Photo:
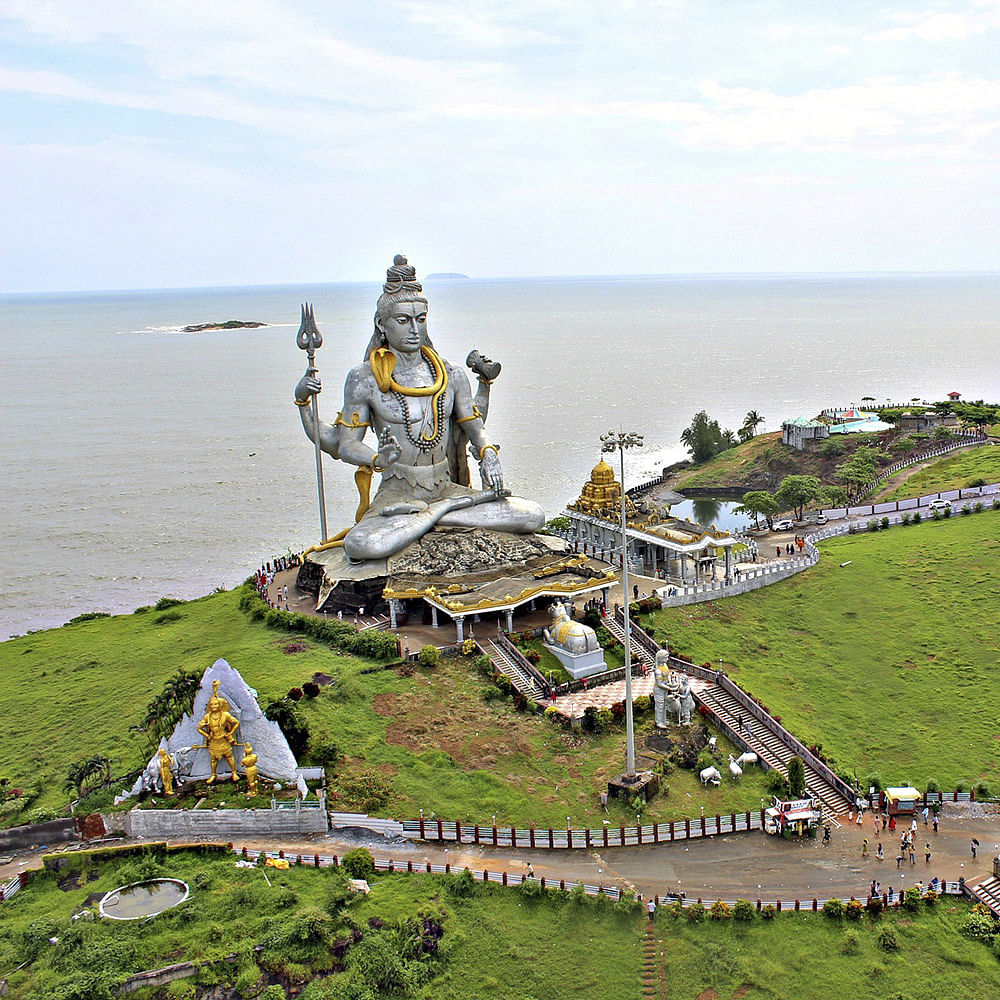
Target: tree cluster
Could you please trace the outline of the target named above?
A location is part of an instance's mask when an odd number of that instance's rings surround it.
[[[801,520],[806,506],[819,502],[828,506],[840,506],[847,502],[847,493],[843,488],[834,486],[823,486],[817,477],[805,475],[790,475],[783,479],[777,491],[772,493],[765,490],[749,491],[743,494],[742,502],[735,512],[751,515],[754,519],[755,526],[759,528],[761,517],[765,520],[768,528],[772,527],[773,518],[780,512],[792,511],[797,519]]]
[[[713,419],[703,410],[696,414],[689,425],[681,433],[680,440],[688,449],[694,463],[699,464],[726,450],[749,440],[755,436],[758,427],[764,423],[764,419],[755,409],[748,412],[739,431],[735,435],[731,430],[722,428],[717,420]]]

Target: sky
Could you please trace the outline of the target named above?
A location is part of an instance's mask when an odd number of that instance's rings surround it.
[[[1000,270],[1000,3],[989,0],[843,0],[715,0],[413,0],[322,3],[266,0],[4,0],[0,8],[0,292],[19,292],[373,280],[394,252],[406,252],[422,273],[452,270],[479,277],[615,274]]]

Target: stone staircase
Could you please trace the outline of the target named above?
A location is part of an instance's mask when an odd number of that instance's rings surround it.
[[[497,670],[509,678],[514,687],[528,698],[537,702],[545,699],[545,694],[533,676],[526,671],[522,667],[502,646],[492,639],[487,639],[482,645]]]
[[[655,657],[643,645],[639,643],[633,633],[631,637],[631,645],[632,653],[641,657],[642,661],[647,667],[652,668],[655,664]],[[625,634],[623,626],[612,616],[608,615],[603,620],[603,624],[623,648],[625,644]]]
[[[654,923],[651,919],[647,924],[643,943],[642,960],[642,976],[640,997],[644,1000],[658,1000],[665,995],[663,989],[664,985],[662,971],[659,958],[658,944]]]
[[[969,888],[975,899],[987,906],[996,917],[1000,918],[1000,878],[993,875]]]
[[[787,763],[794,754],[793,749],[785,745],[777,735],[769,730],[758,719],[751,719],[751,734],[749,738],[742,731],[740,735],[751,751],[770,767],[787,776]],[[693,695],[735,731],[741,731],[738,722],[741,716],[745,720],[749,717],[745,708],[730,694],[715,683],[693,677],[691,687]],[[831,816],[844,815],[853,805],[805,762],[805,775],[807,791],[821,801],[825,814]]]
[[[358,627],[359,631],[374,630],[380,631],[387,630],[391,627],[390,616],[384,615],[368,616],[361,619]]]

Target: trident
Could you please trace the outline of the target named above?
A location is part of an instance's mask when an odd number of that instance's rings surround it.
[[[308,366],[306,374],[311,377],[319,373],[314,361],[315,350],[323,345],[323,338],[315,323],[313,309],[310,304],[302,304],[301,309],[301,322],[296,338],[297,346],[307,352]],[[317,394],[313,393],[311,397],[311,410],[313,422],[320,521],[322,543],[326,542],[328,538],[320,439],[320,429]]]

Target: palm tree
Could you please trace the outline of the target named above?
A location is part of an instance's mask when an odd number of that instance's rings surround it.
[[[70,767],[64,786],[68,791],[76,791],[77,797],[82,796],[84,787],[90,779],[98,778],[97,786],[101,787],[109,783],[111,770],[111,759],[99,754],[75,763]]]
[[[747,432],[745,440],[755,436],[758,427],[764,423],[764,419],[755,409],[747,412],[740,434],[742,439],[743,432]]]

